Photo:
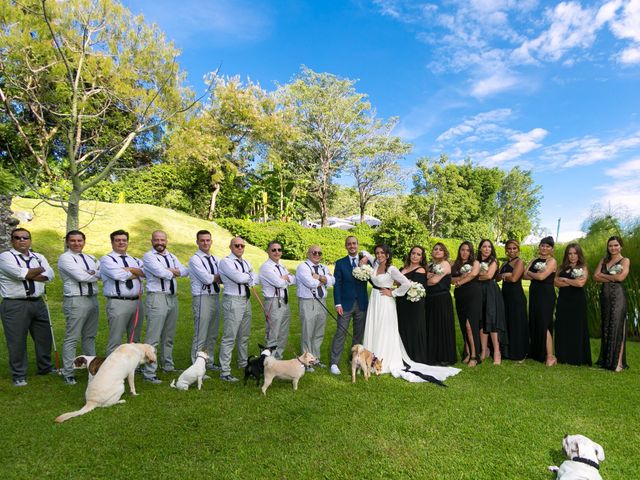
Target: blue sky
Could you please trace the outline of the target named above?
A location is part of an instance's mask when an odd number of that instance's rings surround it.
[[[367,94],[382,119],[397,115],[400,121],[395,133],[414,145],[413,151],[401,164],[410,170],[418,157],[446,154],[456,162],[468,157],[478,164],[508,168],[518,165],[533,170],[535,181],[543,187],[540,223],[555,234],[557,219],[561,217],[561,239],[573,238],[594,204],[635,215],[640,215],[640,0],[582,1],[554,2],[530,0],[453,0],[437,2],[402,0],[272,0],[126,0],[124,5],[160,26],[182,51],[179,61],[196,91],[202,89],[202,76],[221,65],[221,75],[237,75],[257,81],[268,90],[291,79],[302,65],[358,80],[357,90]]]

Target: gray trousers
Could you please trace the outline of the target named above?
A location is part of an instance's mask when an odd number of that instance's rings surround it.
[[[192,342],[191,357],[192,363],[195,362],[197,352],[203,350],[207,352],[209,356],[208,365],[213,365],[215,362],[215,351],[219,331],[220,319],[220,303],[219,294],[214,294],[210,295],[200,295],[192,297],[192,308],[194,320],[194,334]]]
[[[143,374],[146,378],[154,377],[159,363],[165,371],[170,371],[174,369],[174,364],[172,355],[174,339],[177,325],[178,313],[178,301],[177,296],[158,292],[148,292],[147,294],[145,307],[146,311],[147,325],[145,337],[145,343],[152,345],[157,349],[159,345],[161,352],[158,356],[158,362],[145,364]]]
[[[237,344],[238,367],[242,368],[246,367],[248,354],[248,340],[250,335],[251,319],[252,315],[251,304],[248,298],[243,296],[223,295],[222,305],[224,320],[223,336],[221,341],[219,357],[221,368],[221,375],[228,375],[232,372],[230,366],[234,344]]]
[[[125,342],[128,343],[131,337],[132,330],[134,343],[139,343],[141,337],[144,312],[142,301],[130,300],[120,300],[106,297],[106,311],[109,328],[109,336],[106,353],[107,356],[115,350],[122,342],[122,338],[126,331],[127,336]],[[136,313],[139,305],[139,309],[136,322]]]
[[[290,310],[289,305],[284,303],[284,299],[280,299],[276,298],[265,298],[265,308],[268,315],[268,320],[266,323],[265,342],[267,347],[272,346],[277,346],[277,349],[273,352],[273,356],[277,359],[282,359],[284,351],[286,347],[288,338],[290,322]]]
[[[0,312],[9,355],[9,370],[14,380],[25,379],[27,375],[27,333],[29,332],[34,342],[38,374],[47,374],[52,370],[51,357],[52,339],[47,309],[44,301],[40,299],[33,301],[9,299],[4,299],[0,305]]]
[[[334,335],[331,348],[331,364],[339,365],[340,360],[343,352],[345,340],[351,319],[353,318],[353,332],[351,346],[362,343],[364,332],[366,317],[366,310],[361,310],[356,299],[351,310],[343,312],[343,315],[338,316],[335,335]]]
[[[327,313],[323,307],[318,303],[321,302],[326,306],[326,298],[317,299],[313,299],[298,298],[299,313],[301,324],[301,353],[307,351],[311,353],[320,361],[320,349],[323,341],[326,322]]]
[[[74,376],[74,367],[73,362],[76,355],[76,346],[79,339],[81,339],[81,354],[94,356],[96,355],[95,340],[98,330],[99,320],[99,303],[96,295],[92,296],[72,296],[64,297],[63,302],[63,311],[66,321],[66,331],[63,344],[62,353],[62,361],[63,365],[62,372],[63,376]]]

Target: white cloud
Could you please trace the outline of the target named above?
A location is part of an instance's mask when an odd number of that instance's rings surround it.
[[[616,17],[612,16],[610,26],[612,32],[618,39],[629,39],[640,43],[640,0],[631,0],[626,2],[620,16]],[[613,4],[611,7],[615,6],[617,10],[622,2],[618,1],[610,2],[608,3]]]
[[[540,128],[536,128],[526,133],[517,133],[511,136],[511,139],[514,143],[506,148],[506,149],[494,155],[487,157],[483,163],[490,165],[499,165],[518,158],[532,151],[540,148],[543,146],[540,142],[546,137],[549,132],[547,130]]]
[[[490,96],[512,88],[519,83],[517,77],[507,72],[501,72],[476,81],[475,82],[471,90],[472,95],[477,98],[482,98]]]
[[[592,136],[587,136],[577,139],[572,139],[562,142],[557,143],[545,148],[543,157],[551,168],[565,168],[590,165],[602,161],[609,161],[615,159],[620,153],[630,149],[640,147],[640,131],[625,137],[614,139],[607,143],[603,143],[599,138]]]
[[[635,64],[640,63],[640,45],[636,46],[625,49],[619,54],[618,59],[621,63],[626,64]]]
[[[512,110],[508,108],[502,108],[480,113],[447,130],[438,136],[436,140],[439,142],[445,142],[461,136],[476,132],[483,133],[494,130],[496,122],[501,122],[512,116]]]

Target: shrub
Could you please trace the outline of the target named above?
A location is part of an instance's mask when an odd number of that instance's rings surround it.
[[[430,244],[429,236],[425,226],[421,222],[416,219],[403,214],[393,216],[389,216],[381,226],[376,229],[373,237],[376,244],[385,244],[389,245],[394,253],[394,257],[399,258],[403,258],[413,245],[421,245],[428,249]]]

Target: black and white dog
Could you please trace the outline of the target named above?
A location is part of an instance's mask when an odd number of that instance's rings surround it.
[[[560,467],[554,466],[549,466],[548,469],[553,472],[556,472],[558,480],[602,480],[599,470],[599,465],[605,458],[603,447],[582,435],[565,435],[562,443],[564,452],[568,459],[562,463]]]
[[[273,351],[277,350],[277,346],[266,347],[260,344],[258,344],[261,351],[260,357],[256,357],[252,355],[248,357],[248,362],[245,368],[244,384],[246,385],[249,377],[254,377],[256,380],[256,386],[259,386],[260,379],[264,374],[264,361],[267,356],[271,356]]]

